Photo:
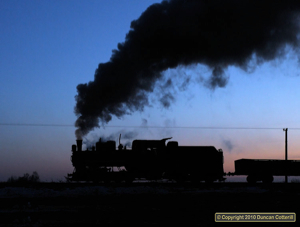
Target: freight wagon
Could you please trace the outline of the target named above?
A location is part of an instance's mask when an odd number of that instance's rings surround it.
[[[247,181],[250,183],[254,183],[258,181],[261,181],[265,183],[272,183],[274,178],[273,176],[300,176],[300,161],[296,160],[282,160],[262,159],[240,159],[235,161],[235,171],[234,175],[247,175]]]

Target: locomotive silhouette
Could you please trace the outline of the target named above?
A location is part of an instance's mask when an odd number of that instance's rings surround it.
[[[156,180],[163,179],[174,180],[178,182],[188,181],[197,182],[204,181],[206,182],[221,181],[225,180],[223,166],[223,154],[222,150],[218,150],[212,146],[179,146],[177,141],[169,141],[166,146],[166,141],[172,138],[167,138],[160,140],[134,140],[132,143],[132,149],[128,151],[120,142],[117,150],[115,141],[101,142],[101,138],[91,150],[82,151],[82,140],[77,140],[77,146],[72,144],[72,153],[71,160],[74,167],[74,172],[68,175],[68,179],[72,181],[81,181],[108,182],[112,181],[119,182],[123,181],[127,182],[131,182],[136,179]]]
[[[173,138],[166,138],[159,140],[134,140],[132,143],[132,149],[127,149],[121,144],[119,139],[119,145],[116,150],[116,141],[110,141],[102,142],[101,139],[90,150],[82,151],[82,140],[77,140],[77,146],[72,144],[72,153],[71,160],[74,167],[73,173],[68,175],[67,180],[74,181],[111,182],[125,182],[129,183],[137,179],[154,180],[164,179],[179,182],[190,182],[197,183],[203,181],[209,183],[216,181],[223,181],[226,179],[223,167],[224,161],[223,153],[222,149],[217,150],[214,146],[179,146],[177,141],[166,141]],[[235,173],[230,173],[226,175],[248,175],[247,180],[250,184],[261,180],[265,183],[269,183],[273,182],[273,176],[300,176],[300,161],[292,160],[281,160],[248,159],[235,160]]]

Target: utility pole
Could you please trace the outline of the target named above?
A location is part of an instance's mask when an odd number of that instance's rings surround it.
[[[288,153],[287,142],[288,144],[287,140],[287,136],[288,128],[286,128],[282,130],[285,131],[285,162],[286,160],[285,170],[287,175],[287,171],[288,165],[287,166],[288,162],[287,164],[288,157]],[[285,175],[285,183],[288,183],[288,177],[289,176]]]

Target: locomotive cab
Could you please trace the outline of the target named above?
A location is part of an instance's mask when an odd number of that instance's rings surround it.
[[[161,140],[134,140],[132,144],[132,151],[129,159],[125,167],[127,171],[128,171],[139,178],[145,178],[149,180],[154,180],[161,179],[163,174],[166,163],[166,146],[165,141],[172,138],[165,138]]]

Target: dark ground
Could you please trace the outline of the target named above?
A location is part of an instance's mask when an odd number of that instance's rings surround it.
[[[185,187],[176,185],[171,186],[151,185],[151,188],[167,189],[171,193],[153,193],[153,191],[142,193],[126,193],[96,194],[90,195],[86,193],[71,197],[66,196],[44,197],[37,198],[24,196],[20,197],[13,196],[0,198],[0,226],[106,226],[179,226],[223,226],[227,223],[215,223],[214,218],[215,212],[291,212],[296,213],[296,218],[300,211],[300,184],[298,183],[286,188],[284,184],[275,184],[266,187],[261,184],[257,186],[251,187],[250,191],[244,189],[250,187],[245,184],[241,184],[202,186],[198,187],[194,186]],[[230,225],[247,225],[282,226],[291,225],[295,226],[297,222],[295,223],[230,223]],[[108,189],[113,191],[115,186],[109,186]],[[58,192],[65,189],[57,188]]]

